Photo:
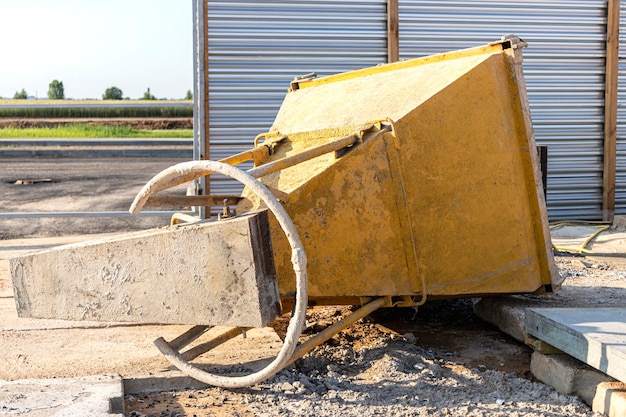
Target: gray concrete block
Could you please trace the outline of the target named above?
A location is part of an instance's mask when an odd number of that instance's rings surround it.
[[[52,416],[81,417],[85,416],[104,417],[123,416],[124,412],[123,398],[124,394],[122,380],[120,376],[89,376],[76,378],[34,379],[11,381],[0,381],[0,414],[27,416]]]
[[[601,413],[609,417],[626,417],[626,384],[619,382],[605,382],[598,385],[592,406],[593,412]]]
[[[508,297],[504,298],[498,297],[492,298],[483,298],[474,303],[473,309],[475,314],[483,320],[497,327],[505,333],[524,343],[526,333],[525,330],[525,318],[527,306],[525,302],[514,297]]]
[[[596,392],[596,387],[600,384],[606,382],[614,382],[615,380],[603,373],[598,371],[587,365],[568,355],[547,355],[537,352],[533,352],[531,359],[531,372],[537,379],[546,384],[551,386],[563,394],[579,396],[584,402],[590,405],[593,403]]]
[[[132,233],[59,247],[11,258],[11,270],[18,314],[23,317],[119,322],[215,325],[250,327],[263,327],[281,313],[270,238],[267,211],[261,211],[222,221],[180,225]]]

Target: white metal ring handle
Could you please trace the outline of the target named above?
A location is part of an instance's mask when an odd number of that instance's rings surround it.
[[[155,176],[144,186],[135,199],[130,209],[131,213],[138,213],[151,195],[166,188],[176,178],[183,177],[193,179],[205,176],[213,172],[219,173],[235,179],[245,185],[263,201],[275,216],[286,236],[292,249],[291,261],[296,275],[296,296],[295,305],[281,350],[273,361],[260,371],[244,376],[226,376],[213,374],[199,369],[184,360],[180,354],[169,346],[162,338],[154,342],[168,360],[179,369],[193,378],[210,385],[226,388],[239,388],[249,386],[262,381],[274,375],[287,365],[295,350],[305,321],[308,298],[308,281],[306,269],[306,255],[299,235],[289,216],[280,203],[267,187],[246,172],[232,166],[219,162],[208,160],[181,163],[168,168]]]

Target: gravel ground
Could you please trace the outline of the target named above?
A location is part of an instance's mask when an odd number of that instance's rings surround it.
[[[446,359],[445,354],[416,346],[408,337],[396,337],[376,330],[371,324],[372,337],[377,337],[377,344],[355,349],[342,343],[338,346],[324,345],[290,369],[283,370],[271,380],[248,389],[230,390],[211,388],[200,390],[151,394],[126,397],[127,416],[290,416],[426,416],[439,415],[462,416],[596,416],[578,397],[561,395],[548,386],[519,377],[515,374],[492,370],[485,366],[470,368]]]
[[[399,313],[385,313],[361,320],[271,379],[251,388],[231,390],[210,387],[206,389],[133,395],[126,395],[126,416],[339,416],[528,416],[545,417],[568,416],[599,416],[577,397],[560,394],[552,388],[534,380],[530,372],[524,372],[527,361],[512,364],[505,354],[512,349],[511,354],[529,358],[531,350],[518,342],[493,333],[493,329],[481,325],[471,310],[472,300],[450,300],[426,305],[416,312],[404,309]],[[568,256],[557,256],[557,264],[572,283],[568,290],[593,284],[599,292],[617,290],[616,296],[622,296],[626,288],[626,281],[620,259],[615,263]],[[346,308],[327,307],[311,311],[308,317],[309,329],[313,332],[348,313]],[[399,333],[389,328],[389,323],[405,322]],[[459,337],[467,350],[460,350],[453,337]],[[413,331],[404,332],[409,321],[414,322]],[[470,359],[472,349],[480,351],[474,360]],[[428,338],[437,333],[438,345]]]

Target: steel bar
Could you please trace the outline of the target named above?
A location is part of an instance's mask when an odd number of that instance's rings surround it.
[[[195,340],[211,328],[211,326],[200,325],[196,325],[191,328],[170,342],[169,341],[169,345],[174,349],[179,350],[189,344]]]
[[[359,135],[353,134],[336,140],[307,150],[295,155],[281,159],[275,161],[246,171],[253,177],[258,178],[290,167],[319,156],[351,146],[359,140]]]
[[[194,347],[186,351],[181,353],[182,358],[187,361],[190,361],[201,355],[226,342],[227,341],[232,339],[240,334],[244,331],[238,327],[234,327],[221,334],[210,340]],[[173,347],[171,343],[169,345]]]
[[[264,146],[256,148],[250,149],[245,151],[228,157],[219,161],[225,163],[229,165],[236,165],[247,161],[252,159],[256,159],[260,157],[266,157],[269,153],[269,149]]]
[[[205,206],[213,206],[236,205],[243,197],[232,195],[225,195],[221,196],[217,195],[201,195],[195,196],[191,195],[189,196],[153,196],[149,198],[144,207],[167,207],[171,208],[176,207]]]
[[[328,340],[341,331],[350,326],[360,319],[368,315],[387,304],[387,298],[381,297],[369,302],[350,315],[340,320],[298,346],[294,352],[290,360],[285,366],[304,356],[307,353],[316,347]]]

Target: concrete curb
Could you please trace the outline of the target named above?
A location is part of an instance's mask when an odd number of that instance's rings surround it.
[[[183,158],[192,159],[193,155],[193,151],[191,147],[177,148],[172,149],[165,147],[120,147],[113,149],[65,149],[61,148],[57,149],[48,149],[44,148],[38,149],[4,149],[0,150],[0,158],[119,158],[130,157],[135,158],[140,157],[163,158]]]
[[[124,417],[124,396],[122,378],[118,376],[110,376],[100,375],[75,378],[43,379],[29,379],[13,381],[0,381],[0,414],[8,414],[22,416],[62,415],[66,417],[82,417],[86,416],[103,417]]]
[[[186,375],[179,371],[172,371],[172,373],[142,377],[127,378],[123,379],[124,392],[126,395],[133,394],[131,395],[168,391],[195,390],[205,389],[209,386]]]

